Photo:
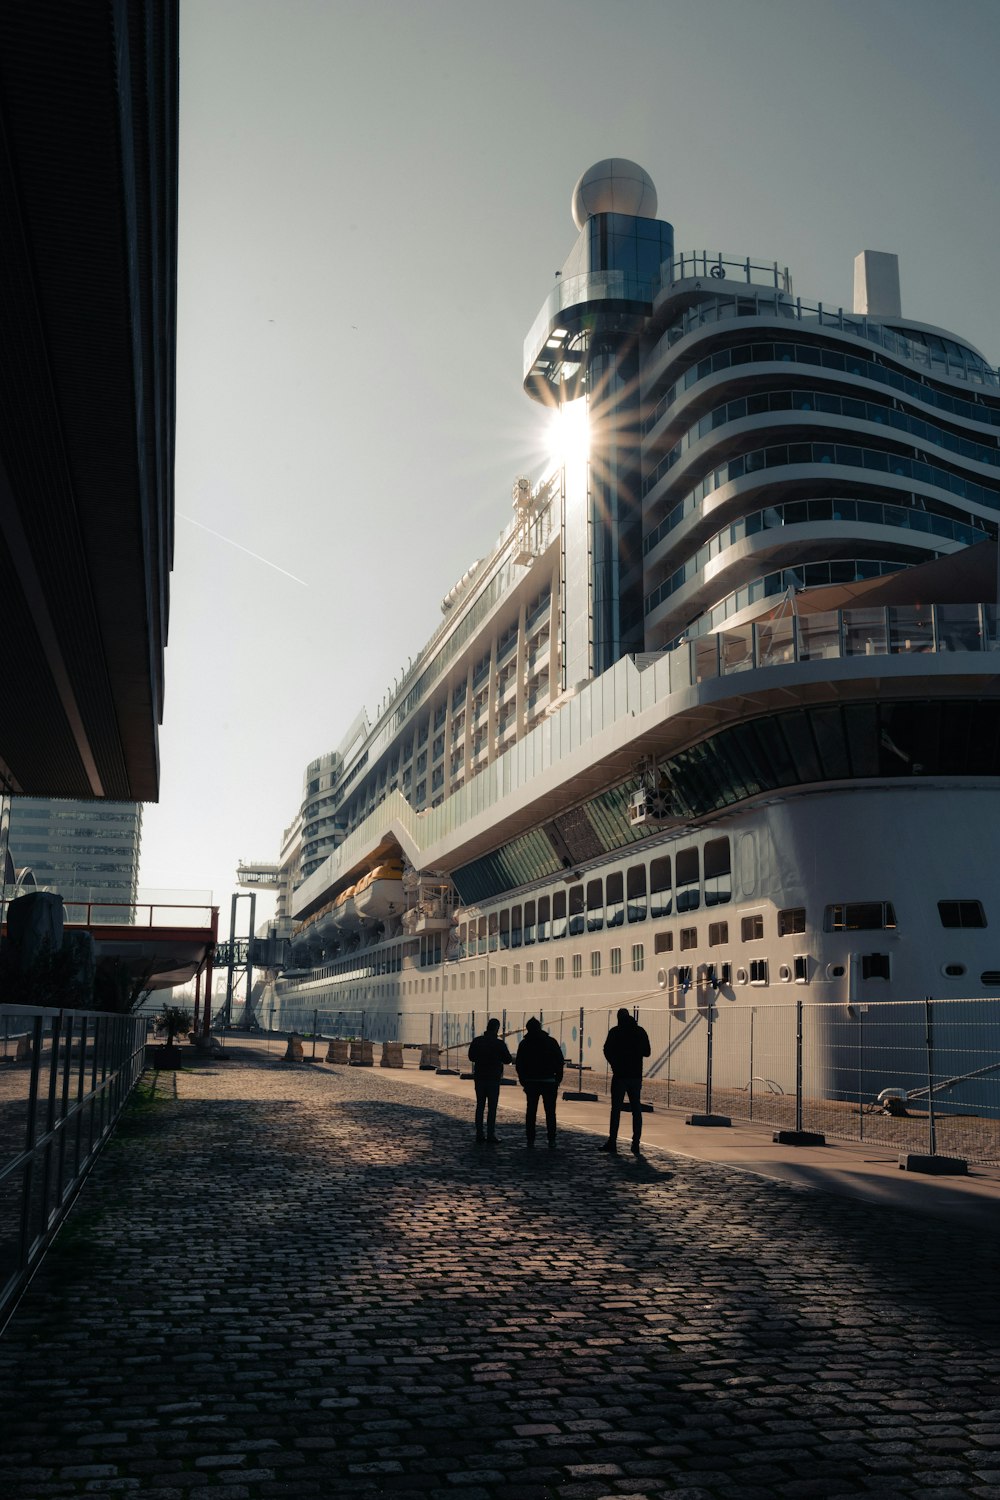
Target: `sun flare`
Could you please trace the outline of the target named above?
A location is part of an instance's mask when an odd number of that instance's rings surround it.
[[[556,464],[567,468],[587,460],[589,454],[589,442],[590,438],[588,400],[584,397],[574,401],[566,402],[553,410],[549,431],[549,457]]]

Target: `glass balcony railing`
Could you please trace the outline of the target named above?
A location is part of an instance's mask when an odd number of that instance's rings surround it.
[[[885,326],[882,322],[836,308],[825,307],[823,303],[810,304],[779,291],[771,294],[754,292],[733,296],[722,295],[688,309],[663,335],[651,353],[648,367],[690,333],[706,326],[747,317],[773,317],[834,330],[873,343],[891,354],[934,371],[947,378],[1000,388],[1000,374],[972,351],[951,340],[938,339],[941,349]]]
[[[979,443],[888,405],[870,402],[822,391],[792,389],[758,393],[721,404],[692,424],[678,441],[643,478],[641,493],[644,499],[656,484],[688,451],[713,432],[749,417],[776,415],[780,424],[781,413],[792,412],[809,420],[813,414],[841,418],[848,424],[860,421],[891,428],[907,437],[942,448],[983,465],[1000,469],[1000,445]]]
[[[891,527],[958,542],[965,546],[977,544],[990,536],[984,524],[974,525],[923,510],[854,498],[839,497],[797,501],[767,507],[744,517],[720,530],[665,578],[644,600],[647,615],[667,598],[701,573],[709,562],[744,539],[766,531],[807,524],[832,524],[841,535],[859,524]]]
[[[712,470],[674,506],[643,539],[643,555],[648,556],[664,536],[697,510],[706,496],[728,483],[765,470],[804,465],[831,465],[868,471],[872,475],[889,475],[930,486],[993,510],[1000,510],[1000,488],[977,483],[938,465],[891,451],[835,442],[811,442],[774,445],[744,453]],[[924,509],[924,498],[919,492],[914,495],[915,508]]]

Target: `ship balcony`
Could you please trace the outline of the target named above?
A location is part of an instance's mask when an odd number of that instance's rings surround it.
[[[995,652],[1000,650],[995,604],[970,604],[877,606],[828,611],[799,616],[794,614],[790,613],[699,638],[688,644],[692,685],[750,670],[803,662],[878,656],[905,656],[961,652]]]
[[[551,595],[538,605],[531,615],[526,618],[525,625],[525,635],[530,638],[535,633],[550,614],[551,604]]]
[[[654,317],[669,317],[670,325],[646,358],[646,370],[651,386],[660,380],[682,341],[705,332],[733,333],[735,319],[745,328],[747,318],[772,325],[777,320],[786,325],[796,322],[827,335],[842,336],[849,348],[863,344],[874,345],[901,362],[922,368],[937,379],[997,389],[1000,385],[999,373],[971,350],[939,351],[886,325],[883,321],[820,303],[805,303],[780,287],[773,289],[735,285],[723,267],[723,276],[716,278],[710,268],[708,288],[703,277],[685,276],[684,281],[666,287],[654,306]]]

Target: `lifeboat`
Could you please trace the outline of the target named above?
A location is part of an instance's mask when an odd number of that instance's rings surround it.
[[[365,923],[382,922],[400,916],[406,905],[403,888],[403,860],[388,860],[374,867],[354,888],[354,902],[358,916]]]
[[[356,933],[360,925],[360,920],[355,904],[354,897],[357,886],[351,886],[341,893],[334,903],[332,911],[332,920],[337,929],[343,932]]]

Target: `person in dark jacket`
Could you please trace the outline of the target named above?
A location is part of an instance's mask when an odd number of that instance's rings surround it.
[[[643,1059],[650,1056],[651,1050],[648,1035],[626,1008],[620,1008],[617,1013],[618,1024],[609,1030],[603,1049],[612,1071],[609,1137],[599,1150],[613,1154],[617,1154],[617,1140],[622,1106],[627,1096],[631,1107],[633,1124],[631,1150],[634,1155],[639,1156],[642,1127],[641,1094],[643,1066]]]
[[[564,1068],[564,1059],[560,1045],[550,1034],[544,1031],[539,1020],[531,1016],[526,1023],[525,1035],[518,1047],[515,1062],[518,1077],[526,1096],[526,1118],[525,1122],[527,1145],[532,1148],[535,1142],[537,1109],[540,1098],[544,1109],[549,1148],[554,1147],[556,1135],[556,1102]]]
[[[487,1023],[484,1033],[474,1038],[468,1049],[468,1056],[473,1066],[473,1075],[476,1098],[475,1125],[477,1143],[497,1143],[495,1130],[497,1107],[504,1066],[513,1061],[507,1045],[499,1035],[500,1020],[492,1017]],[[484,1134],[484,1111],[486,1115],[486,1130]]]

